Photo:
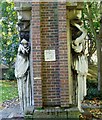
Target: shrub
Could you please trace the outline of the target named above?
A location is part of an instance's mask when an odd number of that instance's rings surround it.
[[[96,80],[87,80],[87,96],[86,94],[85,99],[87,99],[91,100],[95,98],[100,99],[102,99],[102,96],[101,91],[98,91],[98,84]]]

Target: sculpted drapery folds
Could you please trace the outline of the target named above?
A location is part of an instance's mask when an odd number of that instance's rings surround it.
[[[87,91],[86,82],[86,78],[88,71],[88,62],[87,57],[85,53],[85,38],[87,34],[86,30],[82,27],[82,24],[80,20],[78,19],[74,20],[71,21],[72,29],[72,59],[73,63],[72,64],[72,68],[74,72],[77,75],[74,75],[74,79],[76,80],[76,94],[77,98],[76,98],[78,103],[78,107],[80,111],[82,111],[81,106],[81,102],[84,98],[85,95],[86,97]]]
[[[32,82],[31,84],[30,73],[30,65],[29,60],[30,48],[29,43],[26,39],[22,39],[20,43],[18,48],[18,52],[16,61],[15,66],[15,75],[17,79],[18,85],[18,89],[20,104],[22,111],[24,111],[26,107],[31,106],[32,104],[32,88],[31,86]]]
[[[30,60],[31,62],[30,46],[30,40],[31,42],[30,35],[30,28],[31,12],[31,3],[21,2],[15,2],[15,10],[17,10],[18,18],[18,28],[20,43],[18,48],[17,59],[16,57],[15,68],[15,75],[17,79],[18,86],[18,90],[20,103],[21,108],[23,112],[25,112],[27,107],[34,105],[33,90],[33,80],[31,78],[31,69],[30,64],[31,64]]]

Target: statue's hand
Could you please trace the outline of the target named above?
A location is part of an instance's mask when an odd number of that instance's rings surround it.
[[[28,55],[30,49],[29,48],[28,46],[25,50]]]
[[[25,55],[25,54],[29,54],[29,47],[27,46],[28,47],[24,47],[24,46],[20,44],[18,51],[19,52]]]

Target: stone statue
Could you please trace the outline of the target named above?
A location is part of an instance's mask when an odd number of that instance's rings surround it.
[[[72,58],[73,64],[72,62],[72,67],[74,71],[76,78],[73,79],[77,80],[77,85],[76,89],[77,93],[76,92],[78,104],[78,108],[80,111],[84,111],[81,108],[81,101],[83,101],[84,97],[84,95],[85,97],[87,93],[86,82],[86,78],[88,71],[88,62],[87,57],[85,53],[85,38],[87,34],[86,30],[84,29],[80,23],[78,23],[78,20],[74,20],[76,21],[72,21],[71,24],[73,25],[72,38],[72,51],[73,53]]]
[[[27,40],[26,39],[22,39],[18,48],[18,52],[17,57],[15,64],[15,75],[17,79],[18,87],[18,91],[19,95],[20,105],[22,109],[22,111],[24,111],[26,107],[31,106],[33,104],[32,101],[32,88],[30,76],[30,66],[29,61],[30,47]]]

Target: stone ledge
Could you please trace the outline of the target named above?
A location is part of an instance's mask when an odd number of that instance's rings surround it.
[[[29,118],[33,118],[35,119],[38,118],[36,119],[40,118],[38,119],[44,118],[42,119],[52,118],[56,118],[60,119],[61,118],[65,119],[70,118],[79,118],[80,113],[78,109],[76,108],[72,108],[64,109],[66,108],[54,107],[56,108],[52,107],[54,108],[47,108],[39,110],[36,109],[36,111],[35,109],[32,115],[30,114],[25,114],[25,118],[28,119]]]
[[[68,2],[66,3],[67,9],[71,10],[72,9],[82,10],[83,8],[83,2]]]
[[[26,115],[33,115],[34,111],[34,106],[28,106],[30,107],[26,107],[24,113]]]
[[[15,7],[13,8],[17,11],[27,11],[31,10],[32,4],[29,2],[15,2]]]
[[[19,11],[27,11],[31,10],[31,7],[14,7],[14,10]]]

